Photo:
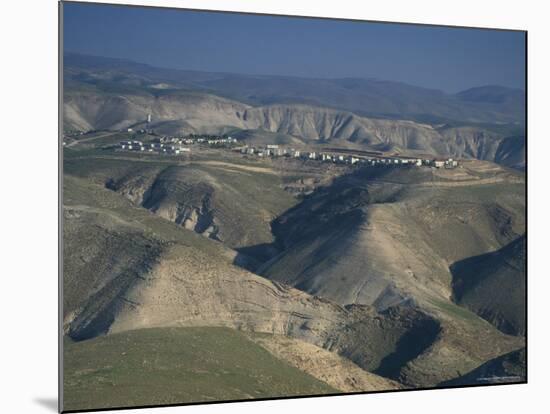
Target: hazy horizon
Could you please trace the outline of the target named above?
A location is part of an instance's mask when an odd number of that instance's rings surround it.
[[[414,87],[443,92],[449,94],[459,93],[471,89],[486,87],[500,87],[525,92],[525,88],[521,87],[514,87],[497,84],[487,84],[473,85],[460,90],[451,92],[440,89],[412,84],[398,80],[394,80],[371,76],[371,77],[350,76],[346,77],[319,77],[292,75],[283,75],[267,73],[254,73],[238,72],[214,71],[172,67],[161,66],[145,62],[132,59],[104,56],[89,54],[69,50],[64,52],[64,55],[77,55],[102,59],[107,59],[120,60],[142,65],[147,65],[153,68],[192,72],[216,73],[240,76],[255,76],[259,77],[308,79],[315,80],[319,79],[324,80],[333,80],[354,79],[402,84]]]
[[[480,86],[495,85],[524,90],[525,76],[525,36],[524,32],[351,21],[199,11],[75,3],[64,3],[64,49],[69,53],[128,60],[156,67],[181,70],[230,73],[248,75],[332,79],[355,78],[397,82],[452,93]]]

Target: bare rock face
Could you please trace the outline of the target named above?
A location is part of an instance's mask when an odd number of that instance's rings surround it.
[[[145,237],[140,229],[133,226],[124,220],[86,206],[65,206],[64,217],[64,241],[65,251],[75,251],[76,254],[64,254],[64,293],[63,297],[64,323],[64,332],[75,340],[84,340],[106,333],[123,304],[121,299],[131,286],[151,269],[152,264],[160,256],[165,244],[157,240]]]

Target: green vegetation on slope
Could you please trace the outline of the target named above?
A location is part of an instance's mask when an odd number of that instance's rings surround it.
[[[65,360],[64,373],[64,410],[70,410],[199,402],[333,393],[338,391],[278,359],[237,331],[226,328],[202,328],[167,328],[132,331],[75,343],[66,341],[64,353]]]

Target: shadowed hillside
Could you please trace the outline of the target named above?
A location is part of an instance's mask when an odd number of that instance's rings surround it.
[[[521,177],[497,168],[490,172],[484,164],[475,162],[459,171],[440,171],[413,169],[369,168],[338,178],[330,185],[321,187],[275,220],[272,227],[280,254],[262,266],[258,271],[265,276],[297,287],[308,292],[330,298],[342,304],[355,303],[373,304],[381,309],[395,303],[417,301],[434,293],[448,298],[452,293],[449,266],[456,261],[497,249],[510,242],[524,232],[524,190]]]
[[[439,385],[444,386],[461,386],[471,384],[486,384],[491,383],[522,382],[526,382],[526,348],[520,349],[493,359],[483,364],[479,367],[468,373],[455,379],[444,382]]]
[[[453,295],[456,302],[470,309],[494,325],[503,332],[515,335],[525,335],[525,329],[526,267],[526,237],[523,235],[497,251],[473,257],[455,263],[450,267],[453,275]]]

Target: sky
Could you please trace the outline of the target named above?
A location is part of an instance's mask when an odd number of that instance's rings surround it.
[[[316,78],[371,78],[404,82],[412,85],[455,92],[478,86],[499,85],[515,88],[525,88],[525,35],[521,32],[437,27],[413,25],[253,15],[77,3],[64,3],[64,51],[131,60],[165,68],[249,74],[294,76]]]

